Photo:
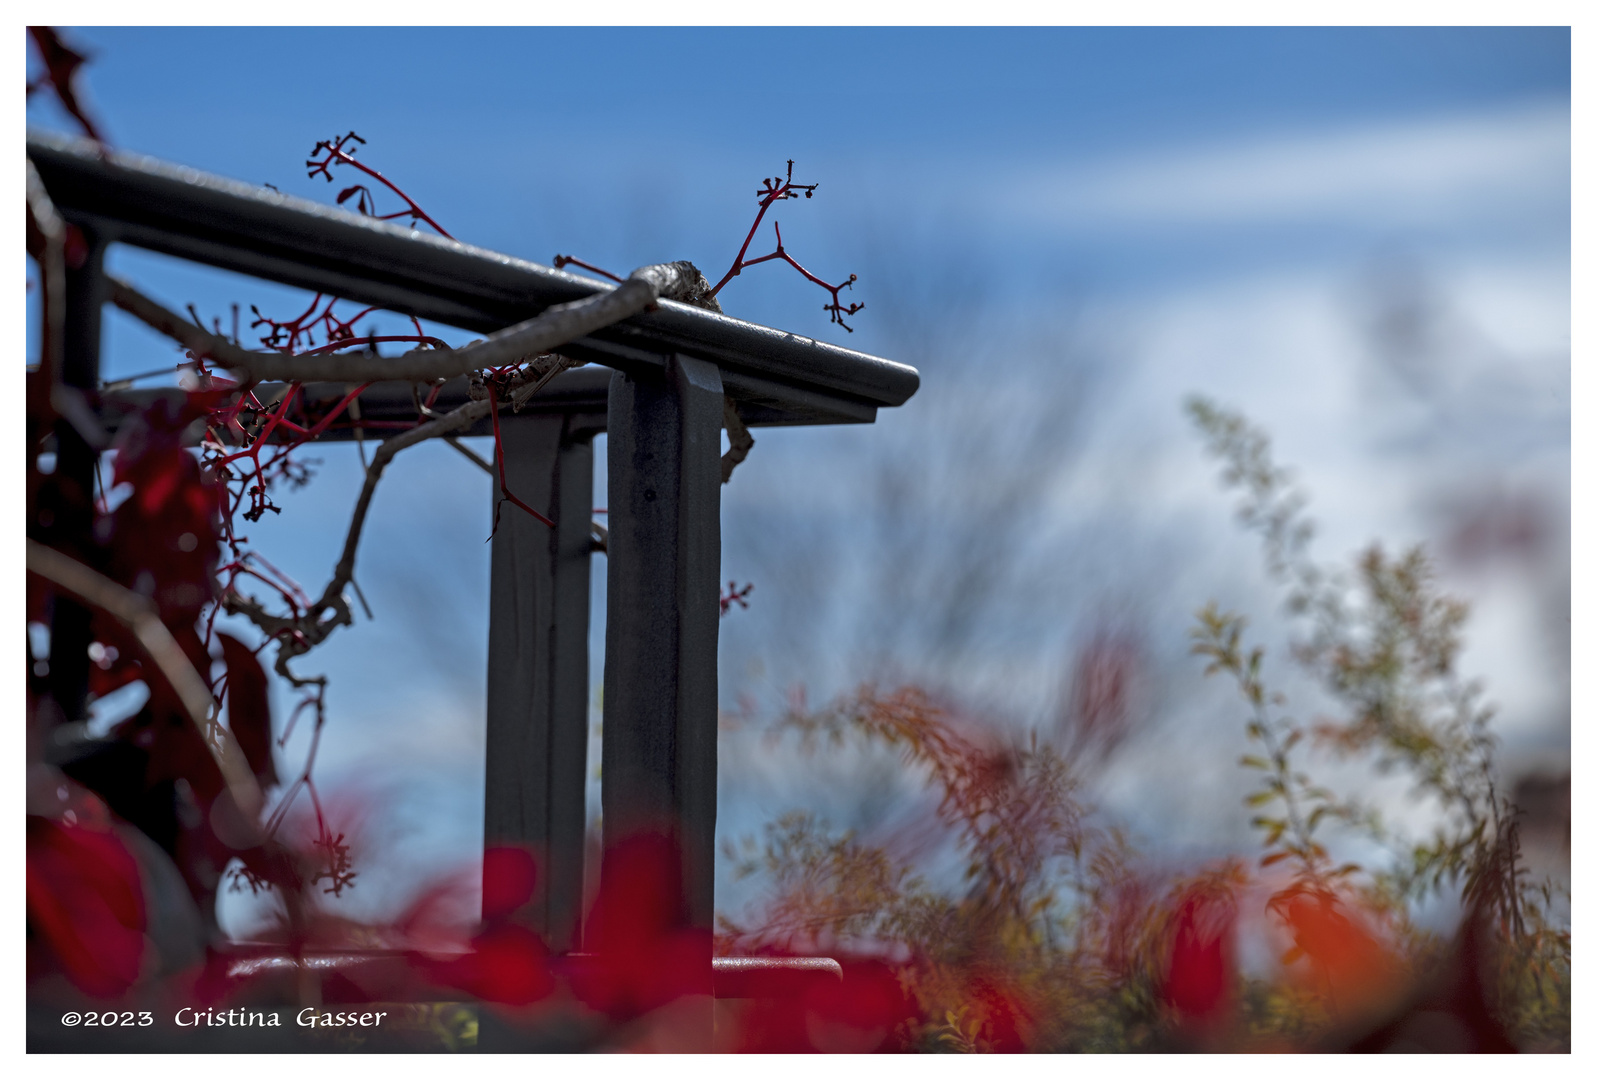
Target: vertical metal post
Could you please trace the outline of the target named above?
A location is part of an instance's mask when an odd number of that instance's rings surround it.
[[[717,771],[717,664],[720,552],[720,432],[724,415],[720,369],[706,361],[673,355],[661,374],[613,375],[610,388],[608,429],[609,537],[602,782],[603,833],[606,852],[639,833],[666,833],[681,852],[683,920],[689,928],[711,930],[714,910],[713,870]],[[704,959],[707,981],[710,959],[707,932]]]
[[[492,544],[488,655],[485,843],[530,846],[539,863],[534,898],[523,917],[557,953],[574,949],[580,940],[586,806],[585,791],[588,732],[588,648],[593,471],[592,430],[580,430],[572,414],[504,417],[501,436],[507,484],[518,497],[556,521],[552,529],[508,502],[502,506]]]
[[[102,309],[108,295],[103,270],[105,242],[85,229],[86,248],[83,260],[75,266],[69,257],[66,273],[65,319],[61,377],[65,385],[87,391],[96,390],[99,379]],[[50,691],[66,721],[80,721],[86,718],[91,613],[87,608],[57,593],[53,604],[49,662]],[[56,423],[56,474],[63,498],[53,532],[70,544],[91,546],[97,453],[65,419]]]

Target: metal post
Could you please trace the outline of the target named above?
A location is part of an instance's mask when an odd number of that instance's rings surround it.
[[[502,437],[506,482],[517,497],[548,514],[556,523],[552,529],[508,502],[499,507],[499,526],[492,540],[488,655],[485,843],[524,845],[532,848],[539,865],[534,897],[523,915],[556,953],[574,949],[580,941],[588,729],[588,647],[594,430],[578,414],[504,417]]]
[[[683,896],[682,923],[695,930],[712,930],[716,787],[718,596],[720,548],[720,432],[724,413],[720,369],[708,361],[673,355],[662,373],[614,374],[608,399],[609,543],[602,777],[603,832],[606,852],[639,833],[664,833],[680,846]],[[704,961],[708,994],[709,936],[706,932]]]
[[[61,378],[64,385],[91,392],[97,388],[99,376],[102,310],[107,294],[103,270],[105,243],[91,231],[83,230],[86,247],[83,261],[74,266],[69,258],[66,274],[65,319]],[[80,721],[86,718],[89,665],[88,647],[92,639],[90,610],[58,593],[53,603],[49,663],[49,685],[66,721]],[[72,545],[92,546],[93,504],[98,456],[71,425],[63,419],[56,424],[56,474],[63,498],[53,532]]]

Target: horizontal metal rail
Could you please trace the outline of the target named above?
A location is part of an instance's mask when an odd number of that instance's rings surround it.
[[[308,953],[298,958],[271,946],[233,945],[225,969],[228,978],[243,980],[297,977],[301,971],[339,978],[323,988],[323,999],[330,1004],[356,1004],[373,1000],[372,991],[380,988],[384,1001],[428,1000],[427,993],[437,991],[417,975],[414,955],[395,950]],[[845,978],[841,966],[835,959],[820,957],[715,957],[712,961],[712,993],[717,999],[798,998],[813,987],[835,985]],[[573,953],[551,959],[552,974],[567,980],[596,965],[600,958],[589,954]]]
[[[514,425],[520,416],[571,415],[577,428],[596,434],[605,430],[610,371],[597,367],[584,367],[559,374],[515,413],[508,406],[501,408],[500,425]],[[417,399],[426,402],[426,387],[415,393],[404,384],[382,383],[370,386],[357,397],[358,410],[347,410],[317,437],[317,442],[354,441],[358,429],[366,440],[380,440],[428,419],[417,409]],[[158,398],[181,394],[174,387],[109,391],[100,395],[99,422],[113,436],[126,416],[143,410]],[[296,404],[318,419],[344,398],[352,388],[344,383],[303,383]],[[458,377],[443,384],[431,406],[433,413],[445,413],[469,402],[467,379]],[[456,437],[488,436],[493,432],[490,419],[485,417],[472,426],[457,431]],[[276,401],[283,384],[262,383],[254,390],[262,401]],[[292,442],[293,435],[285,432],[274,437],[273,442]],[[192,433],[196,442],[204,432],[198,424]]]
[[[84,141],[36,131],[28,136],[27,152],[62,215],[108,242],[120,242],[481,332],[491,332],[530,318],[548,307],[611,289],[612,285],[321,204]],[[667,356],[678,353],[718,364],[726,392],[737,401],[746,423],[757,425],[871,422],[878,407],[902,405],[918,389],[919,375],[910,366],[670,301],[661,301],[658,309],[591,335],[561,350],[572,356],[626,371],[664,368]]]

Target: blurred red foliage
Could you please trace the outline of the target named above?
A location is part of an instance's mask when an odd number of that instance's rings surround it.
[[[1177,901],[1169,920],[1170,946],[1161,992],[1164,1002],[1179,1013],[1184,1024],[1206,1027],[1228,1020],[1237,977],[1235,907],[1230,897],[1200,883],[1189,888]]]
[[[77,73],[89,57],[65,45],[55,27],[29,26],[29,35],[45,68],[41,77],[27,84],[28,97],[47,82],[63,106],[83,128],[87,135],[98,142],[105,142],[97,126],[91,119],[78,98]]]
[[[1401,974],[1401,966],[1365,924],[1355,907],[1324,890],[1296,889],[1275,896],[1270,907],[1282,917],[1295,943],[1284,959],[1289,965],[1301,958],[1310,961],[1301,972],[1300,979],[1327,993],[1330,1001],[1365,1006],[1380,1002]]]
[[[708,931],[686,927],[678,845],[667,835],[644,833],[630,837],[605,853],[601,871],[601,886],[585,928],[584,942],[593,959],[573,972],[572,988],[580,1001],[616,1020],[636,1017],[683,996],[711,994],[711,936]]]
[[[910,1049],[903,1035],[910,1025],[922,1019],[920,1010],[901,982],[898,967],[880,958],[836,954],[844,977],[810,980],[800,993],[776,992],[734,1003],[731,1022],[718,1025],[718,1036],[725,1051],[743,1053],[875,1053],[900,1052]]]
[[[232,636],[219,632],[215,634],[221,646],[226,672],[226,697],[229,728],[237,741],[252,772],[264,787],[276,784],[278,779],[272,755],[272,735],[266,674],[252,650]]]
[[[540,937],[528,928],[512,924],[489,923],[486,929],[471,938],[469,951],[453,959],[442,961],[423,960],[420,969],[439,985],[459,989],[482,1001],[511,1006],[525,1006],[549,997],[556,986],[549,969],[549,954]]]
[[[163,396],[127,424],[117,440],[112,485],[130,484],[131,492],[95,529],[109,556],[109,574],[116,582],[152,598],[170,629],[192,625],[204,605],[214,598],[219,544],[218,522],[223,490],[213,479],[202,475],[198,461],[181,443],[187,427],[208,415],[211,395],[188,395],[182,398]]]
[[[1074,757],[1108,757],[1131,733],[1137,702],[1138,682],[1145,677],[1147,661],[1143,646],[1133,634],[1100,626],[1075,652],[1066,704],[1058,722],[1061,734]]]
[[[36,935],[43,949],[28,948],[29,980],[57,967],[79,989],[93,997],[117,998],[139,978],[145,947],[146,911],[137,863],[124,845],[107,827],[95,828],[81,821],[52,820],[30,814],[26,823],[26,894],[30,940]]]
[[[526,1006],[550,996],[556,985],[550,970],[548,949],[537,933],[511,920],[532,899],[538,871],[531,853],[516,847],[494,847],[483,853],[482,930],[471,938],[466,953],[443,961],[418,956],[419,969],[439,985],[461,989],[481,1000],[509,1006]]]

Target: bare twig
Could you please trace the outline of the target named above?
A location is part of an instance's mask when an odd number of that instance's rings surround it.
[[[384,441],[374,452],[352,514],[341,556],[321,597],[313,603],[304,615],[293,617],[273,616],[257,603],[234,592],[224,599],[228,610],[246,616],[264,632],[281,641],[275,669],[297,686],[306,682],[287,669],[286,662],[320,644],[338,626],[352,624],[352,616],[343,592],[352,580],[358,546],[373,495],[385,469],[396,454],[427,439],[449,435],[487,416],[492,406],[487,400],[472,402]]]
[[[444,435],[442,437],[446,443],[491,476],[497,476],[493,464],[468,447],[456,435]],[[426,404],[422,402],[417,388],[413,386],[412,393],[419,415],[429,419],[438,418],[441,414],[434,411]],[[364,457],[362,461],[363,468],[368,467]]]
[[[771,253],[751,259],[746,257],[750,245],[767,211],[778,201],[798,198],[801,191],[806,199],[812,197],[818,185],[797,184],[792,181],[793,161],[789,159],[785,181],[779,177],[766,178],[756,195],[760,207],[752,226],[731,266],[723,277],[708,293],[708,299],[719,310],[715,297],[726,284],[748,267],[778,259],[786,262],[808,280],[824,289],[831,295],[832,303],[822,308],[829,313],[833,322],[852,332],[841,316],[854,314],[864,308],[863,303],[853,302],[845,308],[840,301],[840,289],[852,287],[858,276],[851,274],[846,281],[833,285],[813,274],[793,258],[784,248],[779,223],[775,223],[776,249]]]
[[[410,196],[380,173],[354,158],[355,147],[345,148],[352,141],[358,145],[366,142],[351,130],[346,136],[318,142],[312,150],[313,158],[305,163],[311,179],[320,174],[332,183],[331,166],[336,163],[348,164],[378,181],[403,200],[407,206],[406,210],[378,216],[368,188],[359,184],[347,188],[336,198],[340,206],[353,195],[359,194],[357,205],[360,211],[381,220],[391,220],[401,217],[410,217],[413,224],[418,219],[424,221],[447,239],[454,238],[432,219]],[[327,157],[319,161],[313,156],[325,152]]]
[[[33,540],[26,539],[26,569],[90,605],[109,613],[129,628],[158,671],[173,689],[220,771],[236,806],[242,811],[245,820],[253,824],[263,804],[263,795],[231,733],[211,719],[213,700],[210,690],[159,617],[152,602],[63,554]]]
[[[553,528],[555,522],[519,498],[510,490],[506,477],[503,445],[498,416],[498,401],[494,384],[490,382],[486,386],[489,404],[489,415],[492,422],[493,436],[496,450],[495,460],[500,496],[495,505],[493,531],[490,536],[497,532],[500,511],[505,502],[509,502],[523,510],[548,527]],[[546,372],[541,381],[546,382],[551,374]]]
[[[358,395],[349,402],[349,415],[354,424],[353,432],[359,456],[363,469],[368,466],[364,436],[364,427],[360,423],[361,416]],[[348,390],[353,391],[357,390],[357,386],[348,386]]]
[[[360,603],[364,613],[369,621],[374,620],[374,616],[366,599],[356,579],[352,576],[349,584],[355,593],[357,599]]]
[[[724,424],[729,440],[729,450],[721,457],[721,476],[723,485],[728,483],[736,466],[744,461],[756,442],[741,419],[732,398],[724,398]]]
[[[574,265],[617,282],[624,280],[616,275],[595,265],[584,261],[575,257],[556,254],[553,259],[552,264],[556,269],[562,269],[568,265]]]
[[[442,438],[447,443],[480,468],[491,476],[496,475],[493,465],[464,444],[457,436],[447,435]]]

